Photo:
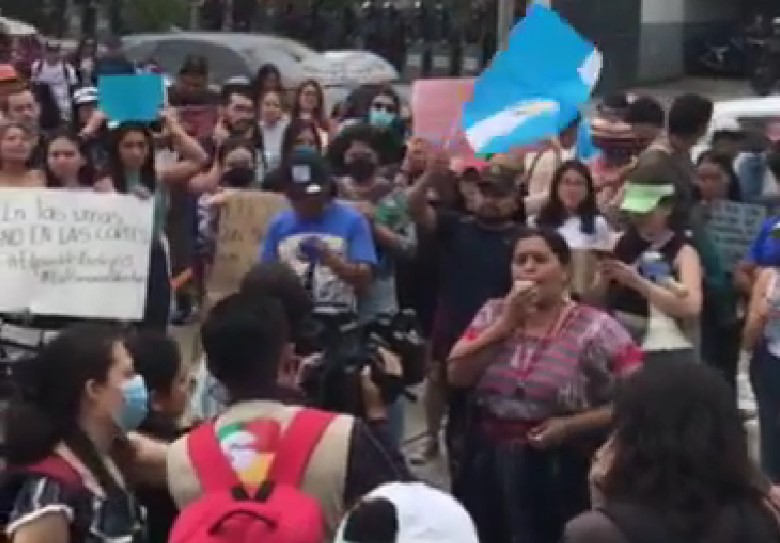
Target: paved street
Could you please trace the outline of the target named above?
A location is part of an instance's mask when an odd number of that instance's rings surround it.
[[[693,92],[705,95],[716,101],[753,96],[747,85],[744,81],[704,79],[700,78],[688,78],[678,81],[634,89],[637,92],[646,93],[656,97],[667,106],[675,96],[687,92]],[[419,400],[415,403],[410,402],[406,411],[406,428],[405,451],[411,454],[417,453],[423,443],[422,439],[425,425],[422,401]],[[447,484],[446,472],[443,461],[439,460],[420,467],[415,468],[420,476],[442,486]],[[195,344],[195,327],[180,328],[176,332],[186,356],[191,359],[192,348]],[[402,85],[397,89],[405,97],[409,97],[410,85]],[[751,434],[751,443],[755,445],[756,436]],[[421,398],[421,388],[416,395]]]

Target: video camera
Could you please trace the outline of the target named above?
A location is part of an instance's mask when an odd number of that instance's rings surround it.
[[[406,393],[406,387],[422,382],[425,374],[425,345],[416,315],[413,310],[405,310],[392,315],[383,315],[368,323],[359,323],[355,313],[342,307],[325,306],[315,308],[309,323],[305,327],[296,346],[301,354],[320,354],[319,360],[305,371],[301,386],[311,403],[322,409],[362,416],[364,411],[361,377],[365,368],[369,368],[371,378],[378,389],[385,404],[390,405],[401,395]],[[402,370],[400,375],[387,371],[379,348],[384,348],[400,358]]]

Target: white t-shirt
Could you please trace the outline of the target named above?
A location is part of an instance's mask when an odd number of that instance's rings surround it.
[[[34,82],[49,86],[59,108],[61,116],[63,120],[70,120],[72,111],[71,102],[71,89],[76,87],[78,83],[77,75],[73,67],[68,64],[63,62],[59,62],[53,65],[40,61],[36,61],[32,67],[32,78]]]
[[[279,166],[281,158],[283,138],[289,121],[286,117],[278,121],[275,125],[269,126],[261,122],[259,125],[262,135],[266,161],[268,169],[272,170]]]
[[[596,216],[594,223],[594,234],[589,234],[582,232],[582,219],[578,216],[574,216],[566,219],[562,225],[557,230],[565,240],[571,249],[588,249],[597,248],[602,249],[612,247],[613,243],[613,234],[605,218],[601,216]],[[537,226],[536,216],[529,219],[529,226],[533,227]]]

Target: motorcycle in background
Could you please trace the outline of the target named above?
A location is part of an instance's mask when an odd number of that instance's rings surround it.
[[[749,78],[750,85],[757,96],[763,97],[769,95],[776,86],[780,77],[780,18],[776,18],[771,21],[768,32],[763,36],[755,35],[751,42],[754,48],[753,57],[755,61],[751,63]]]

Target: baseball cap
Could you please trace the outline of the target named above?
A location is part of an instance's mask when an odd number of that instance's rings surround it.
[[[516,178],[519,172],[513,168],[508,167],[504,165],[494,163],[487,166],[483,171],[480,179],[476,184],[481,188],[489,188],[498,195],[503,196],[507,196],[516,192],[517,188]]]
[[[292,193],[300,195],[310,195],[321,194],[331,182],[331,172],[326,159],[316,151],[308,149],[295,149],[283,167],[284,180]]]
[[[98,102],[98,91],[96,87],[90,87],[83,87],[76,90],[73,94],[73,102],[75,105],[94,104]]]
[[[625,191],[620,210],[632,213],[643,214],[653,211],[663,199],[675,195],[675,187],[671,184],[643,184],[628,182],[625,187]]]
[[[421,482],[393,482],[381,486],[362,498],[361,502],[341,521],[334,543],[365,543],[391,530],[395,531],[395,537],[387,538],[399,543],[479,543],[474,523],[465,509],[452,496]]]

